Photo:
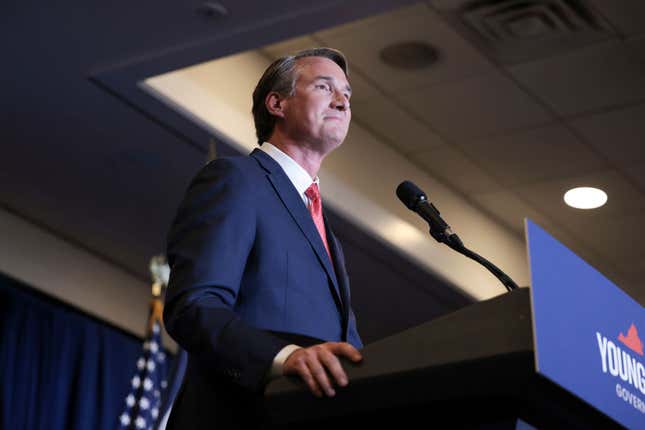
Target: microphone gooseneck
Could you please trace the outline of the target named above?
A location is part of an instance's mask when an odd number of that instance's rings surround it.
[[[476,261],[485,267],[495,276],[499,279],[508,291],[518,288],[517,284],[513,280],[494,264],[480,255],[469,249],[465,246],[457,234],[454,233],[448,224],[444,221],[436,207],[428,201],[426,194],[412,182],[407,180],[400,183],[396,190],[396,195],[407,208],[415,212],[425,220],[429,224],[431,236],[440,243],[444,243],[454,250]]]

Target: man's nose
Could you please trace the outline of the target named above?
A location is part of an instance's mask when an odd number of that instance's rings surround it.
[[[339,91],[335,91],[334,96],[332,102],[332,106],[336,109],[342,111],[346,111],[349,107],[349,101],[345,96],[343,92]]]

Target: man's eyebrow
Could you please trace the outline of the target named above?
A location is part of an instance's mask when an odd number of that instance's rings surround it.
[[[322,80],[329,81],[331,82],[335,80],[333,77],[329,76],[324,76],[320,75],[322,76],[316,76],[314,79],[314,81],[318,80]],[[351,96],[352,91],[351,87],[348,82],[345,88],[349,93]]]

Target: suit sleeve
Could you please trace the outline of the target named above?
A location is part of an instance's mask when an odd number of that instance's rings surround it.
[[[253,187],[232,160],[220,159],[206,165],[191,183],[169,233],[167,251],[171,274],[165,302],[164,319],[166,329],[177,342],[203,365],[205,363],[216,373],[247,389],[255,391],[261,388],[275,356],[288,342],[248,325],[233,312],[248,256],[253,247],[257,215],[253,199]]]

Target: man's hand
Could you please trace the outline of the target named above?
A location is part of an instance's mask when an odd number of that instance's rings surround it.
[[[284,375],[297,375],[301,377],[315,396],[322,397],[323,392],[330,397],[336,395],[330,380],[330,374],[335,384],[339,386],[345,386],[349,383],[347,376],[337,356],[343,356],[354,362],[362,361],[362,355],[355,347],[348,343],[342,342],[328,342],[310,347],[298,349],[291,354],[284,363],[283,371]]]

